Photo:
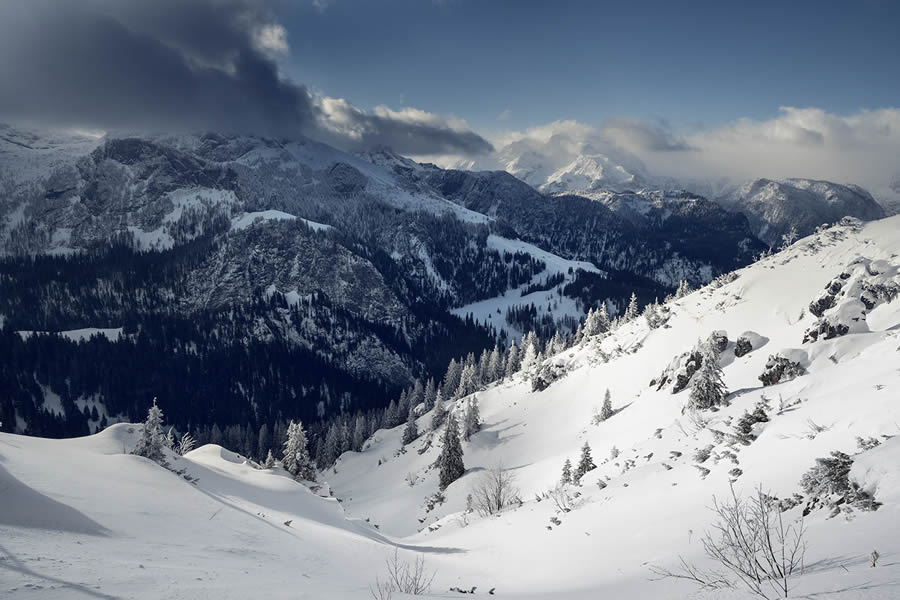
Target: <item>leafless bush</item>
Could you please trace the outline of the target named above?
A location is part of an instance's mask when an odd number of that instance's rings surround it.
[[[479,482],[473,491],[473,505],[476,511],[482,516],[492,515],[515,502],[518,497],[519,491],[515,484],[515,475],[502,467],[502,462],[498,464],[483,474]]]
[[[554,503],[559,511],[569,513],[574,507],[574,499],[567,484],[558,483],[555,487],[550,489],[547,494]]]
[[[767,600],[788,597],[794,577],[802,573],[806,544],[804,538],[805,529],[802,519],[798,523],[785,524],[783,515],[760,488],[747,500],[740,499],[732,488],[731,498],[722,503],[714,497],[713,508],[717,518],[712,530],[706,532],[702,540],[705,553],[726,570],[704,570],[681,559],[676,571],[652,566],[651,571],[662,577],[670,577],[689,580],[703,588],[712,589],[735,588],[741,584],[754,594]]]
[[[419,555],[413,564],[400,560],[398,551],[396,548],[393,557],[386,560],[387,575],[383,581],[378,575],[374,585],[370,585],[370,594],[374,600],[390,600],[394,592],[398,592],[410,595],[422,595],[428,592],[436,573],[426,571],[424,556]]]

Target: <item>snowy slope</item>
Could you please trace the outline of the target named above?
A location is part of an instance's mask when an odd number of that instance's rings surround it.
[[[552,359],[569,365],[569,374],[542,392],[532,392],[530,383],[517,378],[477,394],[485,427],[464,445],[467,475],[447,488],[445,502],[428,512],[425,500],[437,490],[437,472],[431,466],[439,452],[438,434],[422,455],[427,435],[400,451],[400,430],[380,431],[361,454],[347,453],[326,477],[350,515],[370,518],[386,532],[410,536],[413,541],[468,548],[465,555],[442,558],[463,587],[477,585],[535,597],[613,597],[680,598],[694,589],[675,581],[649,582],[648,565],[674,566],[680,554],[703,563],[700,535],[709,525],[711,496],[726,494],[734,467],[742,469],[734,488],[745,493],[758,485],[783,499],[800,490],[800,476],[833,449],[856,454],[856,437],[900,436],[900,370],[900,301],[877,307],[868,317],[868,331],[802,345],[803,332],[816,320],[806,307],[834,277],[860,256],[898,265],[900,219],[894,218],[860,226],[842,226],[796,243],[793,247],[739,272],[738,279],[720,288],[700,290],[674,303],[668,326],[651,331],[639,318],[601,341],[596,339]],[[807,519],[810,571],[800,584],[805,594],[854,589],[852,595],[826,594],[822,597],[894,598],[900,567],[900,505],[896,501],[900,462],[887,460],[897,456],[900,438],[895,437],[878,448],[880,460],[863,454],[853,473],[860,483],[871,487],[884,507],[827,520],[827,512],[815,512]],[[726,384],[732,392],[728,408],[707,415],[709,423],[699,430],[683,412],[688,393],[648,385],[679,354],[716,329],[726,331],[732,343],[722,356]],[[500,462],[515,474],[524,504],[493,519],[461,514],[481,471]],[[599,468],[586,475],[579,507],[567,514],[559,513],[551,501],[536,502],[535,495],[554,487],[566,457],[576,462],[583,442],[589,441]],[[735,450],[737,463],[731,461],[711,430],[731,431],[732,422],[764,397],[769,398],[771,421],[764,426],[757,441]],[[764,389],[759,380],[769,355],[793,348],[805,353],[808,375]],[[617,414],[596,427],[590,421],[609,387]],[[733,340],[748,330],[760,346],[741,358],[734,357]],[[711,471],[703,477],[692,456],[711,443],[714,456],[701,466]],[[874,571],[866,570],[865,556],[875,548],[887,559]],[[430,414],[419,419],[419,429],[427,429]],[[776,415],[780,403],[793,406]],[[521,569],[528,564],[541,564],[541,569]],[[609,460],[613,446],[622,454]],[[602,478],[607,485],[602,491],[595,483]]]
[[[501,295],[462,306],[451,310],[451,313],[464,318],[471,314],[475,322],[493,326],[498,332],[505,331],[510,339],[520,339],[525,332],[518,331],[507,323],[505,319],[507,310],[516,306],[534,304],[536,308],[538,319],[547,313],[551,314],[556,322],[561,322],[563,318],[570,317],[576,320],[580,319],[584,313],[573,298],[561,294],[564,287],[573,281],[579,270],[595,273],[602,272],[589,262],[569,260],[560,257],[521,240],[513,240],[492,234],[488,236],[487,243],[488,247],[503,253],[523,252],[544,263],[546,268],[524,284]],[[538,284],[553,275],[563,275],[563,281],[547,290],[524,294],[527,287]]]
[[[346,520],[336,500],[318,497],[280,470],[255,470],[240,457],[217,446],[203,446],[182,458],[170,457],[172,468],[185,471],[193,483],[147,460],[122,452],[135,444],[138,427],[120,424],[92,437],[59,441],[0,434],[0,488],[3,500],[0,515],[0,595],[4,598],[251,598],[365,598],[369,581],[394,548],[370,526]]]
[[[851,223],[820,233],[739,272],[735,281],[695,292],[673,303],[667,326],[650,330],[642,318],[549,359],[567,365],[568,374],[538,393],[522,375],[478,394],[485,427],[463,445],[468,473],[445,491],[446,501],[427,512],[424,501],[438,489],[433,463],[440,443],[426,434],[401,451],[400,429],[377,432],[361,453],[347,453],[323,477],[340,501],[318,497],[277,470],[259,470],[218,446],[206,446],[170,462],[196,482],[124,452],[134,444],[137,427],[118,424],[95,436],[61,441],[0,434],[0,596],[14,598],[249,598],[363,598],[396,544],[407,560],[420,553],[435,572],[432,597],[460,597],[450,587],[477,588],[479,597],[493,587],[497,598],[749,598],[740,591],[697,592],[686,582],[652,580],[651,565],[673,567],[680,556],[705,565],[699,538],[712,521],[708,507],[714,494],[723,497],[732,479],[739,494],[760,486],[783,499],[798,491],[800,476],[833,449],[856,455],[850,478],[883,504],[876,512],[854,510],[828,519],[828,510],[814,510],[807,518],[806,572],[796,584],[798,597],[896,599],[900,577],[900,369],[900,302],[880,304],[844,336],[803,344],[804,333],[816,321],[808,306],[846,269],[848,295],[859,282],[898,282],[900,216],[864,225]],[[730,343],[720,358],[730,395],[728,407],[707,414],[705,427],[682,412],[688,393],[650,385],[675,357],[715,330],[726,330]],[[500,462],[515,474],[523,503],[491,518],[463,514],[467,496],[485,469]],[[556,484],[565,458],[576,459],[584,441],[591,445],[598,468],[587,473],[572,512],[560,513],[551,500],[535,498]],[[731,431],[734,420],[766,396],[770,421],[757,426],[755,442],[730,448],[713,433]],[[788,350],[801,359],[809,374],[764,389],[758,380],[769,355]],[[590,422],[608,387],[617,414],[596,426]],[[863,305],[847,296],[824,316],[848,315]],[[733,341],[745,331],[756,347],[736,358]],[[884,443],[859,455],[855,437],[877,437]],[[882,555],[877,569],[868,567],[867,556],[874,548]],[[711,445],[710,457],[699,466],[693,454]],[[421,416],[418,427],[425,430],[430,415]],[[610,459],[613,445],[622,453]]]

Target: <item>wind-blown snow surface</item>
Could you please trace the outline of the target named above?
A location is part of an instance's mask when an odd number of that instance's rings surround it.
[[[337,500],[318,497],[280,470],[256,470],[236,455],[218,446],[204,446],[183,457],[170,456],[171,466],[197,479],[194,484],[148,460],[122,452],[133,447],[140,427],[120,423],[92,437],[56,441],[0,433],[0,598],[360,598],[368,595],[367,586],[393,548],[374,528],[346,519]]]
[[[784,499],[799,490],[800,475],[833,450],[856,454],[856,437],[895,436],[856,457],[850,477],[884,504],[877,510],[827,518],[827,511],[815,510],[808,518],[806,573],[797,581],[796,597],[891,599],[900,595],[900,300],[876,307],[854,334],[802,345],[803,332],[815,321],[806,307],[848,264],[860,257],[898,264],[900,217],[860,226],[842,226],[800,241],[789,249],[739,272],[737,280],[717,289],[706,288],[674,302],[668,326],[650,331],[641,318],[552,359],[570,367],[567,375],[538,394],[520,376],[478,394],[485,428],[463,444],[468,474],[445,490],[446,502],[427,513],[424,500],[436,492],[438,435],[421,455],[427,434],[401,450],[399,429],[378,432],[361,453],[346,453],[324,477],[342,502],[318,497],[276,470],[258,471],[218,446],[205,446],[171,463],[198,480],[194,484],[146,460],[122,453],[135,443],[136,427],[121,424],[93,437],[59,441],[0,434],[0,596],[14,598],[126,597],[131,598],[364,598],[396,542],[407,560],[420,551],[435,574],[434,597],[460,597],[448,588],[477,586],[478,597],[494,587],[498,598],[748,598],[745,593],[717,591],[698,595],[688,582],[651,581],[650,565],[674,567],[679,555],[705,565],[699,538],[711,524],[710,499],[727,493],[732,468],[743,469],[734,486],[742,494],[759,485]],[[714,330],[726,330],[731,341],[746,331],[757,347],[737,359],[731,343],[721,357],[731,402],[699,430],[681,411],[688,395],[648,386],[674,357]],[[523,504],[492,518],[461,514],[482,469],[500,462],[515,473]],[[712,443],[714,456],[726,448],[715,442],[713,430],[731,431],[725,422],[753,407],[763,394],[771,400],[770,422],[758,426],[759,438],[748,446],[737,446],[737,462],[711,457],[702,466],[711,470],[703,480],[691,455]],[[559,514],[551,500],[536,501],[535,496],[555,485],[566,457],[576,462],[582,443],[589,442],[599,467],[585,475],[575,510]],[[757,379],[769,355],[787,349],[803,359],[809,374],[763,389]],[[596,427],[590,422],[608,387],[617,413]],[[868,567],[867,556],[875,549],[882,555],[877,568]],[[607,460],[614,445],[622,452],[615,460]],[[425,430],[431,415],[421,416],[419,428]],[[776,415],[779,402],[795,405]]]

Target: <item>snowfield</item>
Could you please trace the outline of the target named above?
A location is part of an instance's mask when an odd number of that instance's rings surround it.
[[[758,486],[784,501],[801,492],[800,479],[820,459],[837,450],[854,457],[848,480],[882,504],[877,510],[815,508],[805,517],[807,552],[791,597],[888,600],[900,597],[900,301],[878,303],[870,310],[850,293],[900,281],[900,216],[863,225],[854,221],[800,240],[788,249],[737,272],[737,279],[720,286],[712,285],[670,303],[667,323],[653,330],[642,317],[551,358],[566,374],[538,393],[524,373],[477,393],[484,427],[463,444],[466,473],[436,499],[441,431],[426,433],[402,448],[401,429],[379,430],[360,453],[348,452],[321,477],[315,494],[279,469],[261,470],[219,446],[204,446],[182,457],[169,456],[171,471],[129,453],[141,426],[118,424],[92,437],[60,441],[0,434],[0,596],[7,598],[367,598],[376,575],[384,577],[384,560],[399,547],[402,561],[424,556],[427,570],[435,572],[431,597],[455,598],[475,586],[475,596],[526,599],[596,599],[752,598],[742,589],[700,591],[688,581],[658,578],[650,568],[677,568],[679,557],[703,567],[714,566],[704,556],[701,537],[713,525],[712,498],[726,499],[731,485],[744,498]],[[672,393],[672,383],[658,383],[670,364],[716,330],[726,333],[728,342],[719,359],[730,395],[720,411],[684,412],[690,390]],[[520,501],[491,517],[466,511],[467,499],[487,470],[499,464],[514,475]],[[844,292],[824,314],[825,319],[859,318],[845,335],[803,343],[804,335],[818,321],[809,304],[846,271]],[[572,488],[568,513],[543,494],[556,485],[567,457],[575,464],[586,441],[598,466]],[[760,380],[770,356],[780,354],[804,367],[806,374],[765,387]],[[744,445],[729,438],[739,417],[763,403],[769,420],[752,426],[755,439]],[[597,425],[591,422],[609,388],[615,414]],[[799,518],[808,498],[783,514],[790,521]],[[748,353],[734,351],[741,335],[752,344]],[[419,432],[428,432],[431,414],[418,418]],[[880,555],[876,568],[869,567],[873,549]],[[856,438],[881,442],[860,447]]]

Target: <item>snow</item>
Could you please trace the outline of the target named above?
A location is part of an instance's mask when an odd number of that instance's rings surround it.
[[[294,220],[298,218],[296,216],[277,210],[266,210],[254,212],[246,212],[232,219],[231,231],[240,231],[259,223],[271,221]],[[332,226],[305,219],[301,219],[312,229],[318,232],[330,230]]]
[[[828,510],[814,510],[807,518],[805,570],[791,597],[886,600],[897,598],[900,578],[900,375],[900,300],[878,306],[867,315],[867,328],[835,339],[802,344],[803,333],[815,320],[806,307],[836,275],[861,256],[898,265],[900,216],[859,227],[843,226],[801,240],[786,250],[740,271],[737,279],[716,289],[710,286],[673,302],[667,325],[651,330],[641,318],[549,359],[566,365],[569,373],[539,393],[521,375],[477,393],[484,427],[463,445],[467,474],[444,491],[446,501],[428,512],[425,501],[437,491],[438,431],[426,450],[427,433],[401,450],[401,428],[378,431],[360,453],[345,453],[322,477],[338,499],[320,497],[279,470],[258,470],[240,456],[214,445],[169,460],[195,482],[124,451],[133,446],[140,427],[120,423],[95,436],[61,441],[0,434],[0,594],[5,598],[127,597],[132,598],[363,598],[395,547],[406,561],[420,553],[436,573],[431,597],[460,597],[447,589],[478,587],[477,594],[522,600],[612,598],[647,599],[749,599],[742,590],[697,591],[688,581],[654,580],[649,566],[676,567],[679,556],[708,568],[699,538],[712,526],[711,501],[728,493],[735,467],[742,469],[733,486],[743,496],[759,486],[783,499],[800,490],[799,479],[820,458],[837,449],[856,456],[850,477],[883,504],[878,510],[828,516]],[[688,393],[648,385],[677,355],[718,329],[726,332],[732,344],[722,356],[725,383],[732,392],[727,407],[705,414],[705,427],[683,411]],[[467,497],[485,470],[500,462],[514,474],[522,503],[491,517],[463,514]],[[598,467],[585,476],[572,512],[559,512],[551,499],[535,499],[557,483],[565,458],[576,462],[583,443],[589,442]],[[733,446],[735,464],[715,437],[765,397],[770,421],[756,425],[758,440]],[[764,388],[758,379],[770,354],[802,350],[809,374]],[[616,414],[596,426],[590,422],[608,387]],[[740,358],[733,355],[733,340],[748,332],[755,349]],[[713,448],[703,477],[692,455],[711,444]],[[877,437],[883,444],[859,454],[856,437]],[[868,556],[874,548],[882,555],[877,568],[869,568]],[[419,430],[426,430],[431,414],[419,417]],[[800,516],[798,507],[784,514],[788,520]],[[546,256],[557,270],[566,265]],[[498,238],[493,244],[519,244]]]
[[[0,595],[5,598],[67,598],[71,597],[132,598],[200,598],[239,599],[264,596],[268,598],[366,598],[368,584],[395,548],[389,540],[365,524],[345,519],[337,500],[318,497],[280,470],[257,470],[233,453],[216,446],[204,446],[183,457],[169,456],[171,466],[194,479],[193,483],[145,459],[122,452],[135,444],[140,427],[119,423],[92,437],[56,441],[0,433],[0,489],[4,490],[0,518]],[[442,551],[436,548],[422,548],[429,553]]]
[[[565,259],[521,240],[513,240],[492,234],[487,237],[487,247],[502,253],[523,252],[544,263],[547,267],[528,282],[499,296],[472,303],[453,309],[452,313],[461,317],[471,314],[476,322],[494,326],[498,331],[504,331],[513,339],[520,339],[524,333],[516,330],[506,323],[506,311],[514,306],[534,303],[539,317],[547,313],[548,304],[551,304],[550,314],[558,321],[567,316],[579,318],[584,314],[578,307],[574,299],[562,295],[558,292],[572,281],[579,270],[595,273],[602,273],[592,263]],[[533,292],[524,296],[521,294],[528,286],[544,281],[547,277],[561,273],[565,277],[562,283],[548,290]]]
[[[653,582],[647,565],[676,566],[679,554],[705,565],[699,537],[711,524],[710,499],[727,494],[734,464],[725,457],[703,463],[711,472],[702,480],[692,458],[697,449],[716,443],[712,430],[731,431],[730,423],[763,398],[769,398],[771,422],[761,425],[759,439],[736,452],[742,474],[734,484],[740,494],[760,485],[783,499],[798,491],[800,476],[833,449],[856,454],[856,437],[900,436],[900,408],[895,401],[900,385],[896,356],[900,340],[900,302],[872,310],[870,331],[799,346],[804,331],[814,320],[805,307],[829,281],[860,255],[897,262],[900,219],[871,223],[859,231],[844,227],[798,242],[792,248],[741,271],[737,280],[716,290],[707,287],[676,302],[668,326],[650,331],[641,318],[628,324],[611,336],[568,351],[553,359],[568,364],[571,372],[541,393],[532,392],[529,382],[516,379],[477,393],[485,427],[463,446],[468,474],[446,489],[446,502],[428,513],[424,499],[435,491],[437,445],[420,455],[424,437],[399,452],[401,429],[378,432],[362,453],[345,453],[327,480],[349,514],[369,518],[383,530],[416,541],[466,548],[466,554],[442,557],[442,571],[451,571],[461,582],[502,589],[512,597],[559,598],[681,598],[694,590],[689,584],[673,581]],[[830,519],[818,511],[809,517],[807,565],[818,565],[799,581],[803,592],[843,598],[833,590],[854,588],[852,598],[895,598],[898,574],[900,466],[894,441],[860,457],[853,474],[865,485],[878,488],[876,499],[886,503],[877,511]],[[769,341],[743,357],[724,360],[725,382],[733,393],[728,407],[710,414],[708,427],[699,431],[681,411],[689,392],[657,391],[647,384],[677,355],[714,330],[726,330],[732,343],[743,332],[754,342]],[[460,514],[482,471],[500,461],[516,475],[523,505],[491,518]],[[558,513],[550,499],[538,503],[534,496],[554,486],[566,457],[576,462],[583,442],[589,442],[599,468],[585,477],[580,506],[570,513]],[[809,375],[765,389],[757,379],[770,353],[805,354]],[[590,425],[593,411],[600,408],[605,388],[610,388],[616,415],[598,426]],[[867,570],[865,558],[875,547],[886,559],[877,571]],[[719,592],[696,597],[747,597]],[[797,404],[776,415],[780,402]],[[613,446],[622,452],[615,460],[608,459]],[[425,429],[431,415],[422,416],[417,424]],[[602,491],[595,483],[601,477],[608,484]],[[444,587],[456,582],[438,577]],[[521,569],[530,564],[542,565],[541,569]],[[823,429],[812,436],[813,423]]]

